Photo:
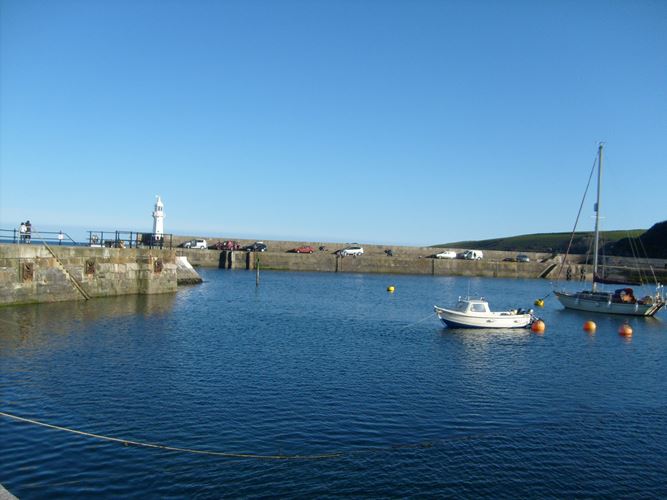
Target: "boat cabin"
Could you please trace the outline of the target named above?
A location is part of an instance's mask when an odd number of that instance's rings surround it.
[[[483,299],[475,299],[459,298],[454,310],[464,313],[489,313],[491,312],[489,308],[488,303]]]
[[[633,304],[637,302],[636,298],[634,297],[633,288],[624,288],[622,289],[616,289],[612,297],[612,301],[617,302],[628,303]]]

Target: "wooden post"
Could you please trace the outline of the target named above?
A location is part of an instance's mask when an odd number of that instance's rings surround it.
[[[260,261],[259,256],[257,253],[255,262],[256,274],[256,287],[259,287],[260,281]]]

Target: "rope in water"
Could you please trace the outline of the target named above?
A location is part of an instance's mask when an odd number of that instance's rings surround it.
[[[525,433],[536,429],[542,432],[547,428],[555,429],[568,428],[578,428],[582,425],[593,425],[597,427],[601,423],[608,422],[617,422],[624,418],[630,418],[638,415],[646,415],[646,409],[625,411],[581,416],[577,418],[564,421],[544,421],[525,424],[509,425],[496,429],[449,436],[445,438],[415,443],[396,444],[348,451],[308,455],[266,455],[246,453],[235,453],[177,447],[129,440],[101,435],[55,425],[3,412],[0,415],[18,421],[44,427],[102,440],[134,446],[178,452],[229,458],[294,461],[318,460],[333,459],[362,454],[380,453],[403,449],[430,449],[449,442],[483,439],[493,436],[507,436],[513,433]],[[664,407],[650,408],[655,411],[665,411]]]
[[[427,320],[435,318],[434,317],[434,313],[429,313],[428,315],[421,319],[413,323],[406,325],[399,330],[403,330],[411,328]]]
[[[177,447],[118,438],[92,433],[55,425],[19,416],[4,412],[0,412],[0,415],[14,420],[39,426],[102,440],[119,443],[126,445],[164,450],[178,452],[232,458],[237,458],[267,460],[318,460],[339,458],[343,456],[343,453],[329,453],[309,455],[266,455],[246,453],[238,453]]]
[[[133,446],[178,452],[222,457],[229,458],[236,458],[266,460],[319,460],[339,458],[343,457],[346,453],[338,452],[308,455],[283,455],[279,454],[269,455],[246,453],[238,453],[178,447],[118,438],[69,428],[19,416],[5,412],[0,412],[1,416],[17,421],[31,424],[47,428],[71,433],[101,440],[123,444],[127,446]],[[417,445],[400,445],[389,447],[393,449],[398,448],[431,447],[431,443],[422,443]],[[432,317],[432,314],[430,314],[416,322],[403,327],[402,329],[410,328]],[[381,451],[379,448],[371,451]],[[9,323],[8,321],[0,320],[4,322]]]

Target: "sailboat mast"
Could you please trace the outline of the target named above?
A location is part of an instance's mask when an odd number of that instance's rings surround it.
[[[600,142],[598,153],[598,166],[597,189],[597,197],[595,205],[595,225],[594,248],[593,280],[592,287],[592,291],[596,292],[596,283],[595,279],[598,274],[598,265],[599,243],[599,227],[601,183],[602,168],[603,152],[603,144]]]

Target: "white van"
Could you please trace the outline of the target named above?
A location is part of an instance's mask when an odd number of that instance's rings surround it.
[[[483,259],[483,252],[480,250],[468,250],[463,253],[463,259],[470,260],[479,260]]]
[[[185,242],[182,246],[185,248],[200,249],[207,249],[207,244],[206,240],[202,239],[196,239]]]

